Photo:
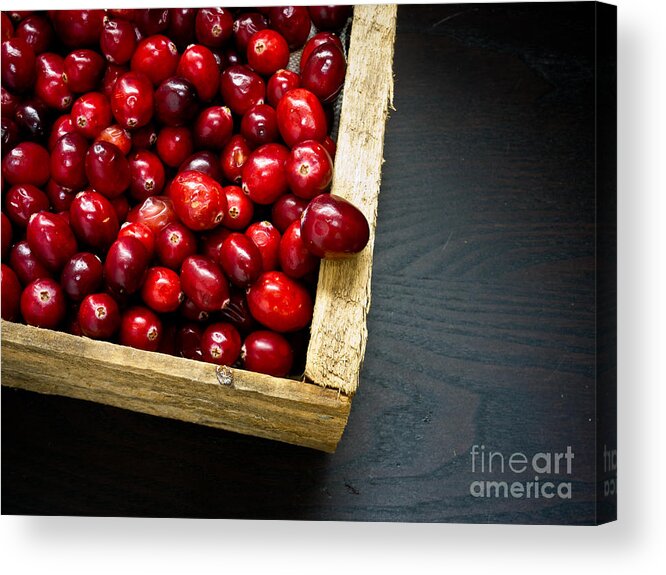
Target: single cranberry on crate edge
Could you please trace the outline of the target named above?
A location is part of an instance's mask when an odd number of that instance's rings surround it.
[[[280,377],[291,371],[295,355],[291,343],[278,332],[304,332],[312,317],[311,282],[320,259],[305,248],[301,230],[310,198],[329,190],[335,144],[328,134],[330,106],[322,107],[339,93],[345,65],[340,39],[335,34],[347,20],[349,7],[296,7],[230,11],[223,8],[75,10],[22,16],[2,29],[18,49],[6,59],[4,42],[2,74],[3,142],[2,176],[9,219],[3,212],[3,256],[8,257],[7,282],[25,286],[41,282],[57,286],[44,314],[52,316],[62,300],[63,315],[52,326],[101,339],[118,338],[121,344],[250,369]],[[286,70],[291,51],[303,48],[302,75]],[[308,42],[312,21],[320,23],[320,31]],[[25,239],[10,236],[27,223]],[[184,324],[197,329],[184,332],[180,323],[189,319],[201,324]]]

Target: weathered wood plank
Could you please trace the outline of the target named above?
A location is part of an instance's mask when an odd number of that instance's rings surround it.
[[[370,307],[372,259],[383,153],[385,127],[390,103],[393,96],[393,58],[397,11],[397,5],[360,5],[355,7],[340,122],[334,177],[331,193],[344,197],[361,209],[370,223],[371,233],[368,247],[356,257],[342,261],[323,261],[321,265],[305,373],[308,378],[320,385],[335,388],[350,396],[356,391],[367,338],[366,317]]]
[[[295,380],[271,377],[241,370],[233,370],[233,382],[231,386],[219,384],[215,365],[130,348],[53,331],[2,321],[2,385],[97,402],[154,415],[172,418],[333,452],[347,423],[351,400],[335,391]]]

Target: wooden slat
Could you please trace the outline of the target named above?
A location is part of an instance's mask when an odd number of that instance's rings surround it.
[[[177,419],[314,448],[330,452],[334,451],[346,424],[351,403],[350,399],[335,391],[299,381],[272,377],[234,369],[232,386],[219,384],[215,365],[135,349],[58,332],[2,321],[2,385],[97,402],[144,413]]]
[[[370,223],[371,233],[368,245],[358,256],[342,261],[323,261],[321,265],[305,373],[309,379],[320,385],[337,389],[350,396],[356,391],[367,338],[366,318],[370,306],[372,257],[383,156],[385,125],[393,94],[393,57],[397,9],[396,5],[359,5],[354,7],[354,15],[341,113],[332,193],[346,198],[362,210]]]

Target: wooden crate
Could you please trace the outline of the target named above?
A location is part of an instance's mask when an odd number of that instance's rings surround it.
[[[333,452],[343,433],[357,386],[367,338],[366,317],[370,306],[372,255],[380,181],[385,125],[393,87],[392,67],[396,17],[396,5],[355,6],[348,57],[348,66],[340,119],[332,193],[349,199],[364,212],[371,226],[369,246],[356,257],[343,261],[323,261],[320,271],[305,372],[302,380],[276,378],[238,369],[219,368],[211,364],[144,351],[5,321],[1,325],[1,385],[97,402],[154,415],[163,416]]]

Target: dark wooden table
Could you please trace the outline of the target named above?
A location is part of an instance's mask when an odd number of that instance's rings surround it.
[[[387,132],[366,359],[347,430],[336,454],[332,455],[90,403],[2,389],[2,513],[12,514],[484,522],[590,522],[594,513],[595,345],[594,9],[591,4],[400,6],[395,60],[395,101]],[[504,452],[575,449],[574,501],[479,500],[469,496],[471,445],[482,444]]]

